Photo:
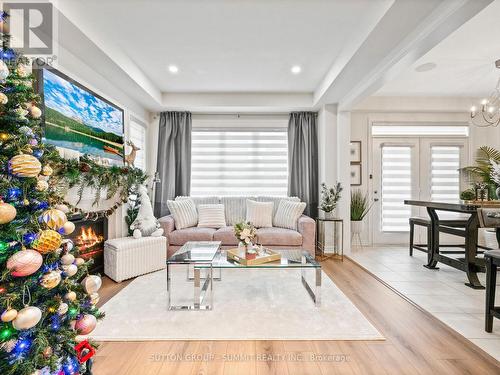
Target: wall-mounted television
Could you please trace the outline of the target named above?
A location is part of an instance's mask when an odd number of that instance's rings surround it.
[[[124,151],[124,111],[120,108],[54,68],[48,67],[36,69],[37,75],[37,88],[43,103],[42,107],[44,123],[44,142],[66,150],[72,150],[73,154],[88,154],[97,159],[112,165],[123,165]]]

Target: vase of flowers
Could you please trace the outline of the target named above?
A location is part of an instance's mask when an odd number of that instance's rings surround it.
[[[335,213],[334,212],[338,202],[341,197],[341,193],[343,190],[342,184],[338,182],[335,186],[331,187],[327,185],[323,182],[321,185],[321,196],[319,209],[325,214],[323,215],[326,220],[331,219],[335,217]]]
[[[245,256],[248,260],[256,258],[257,252],[253,248],[253,243],[256,237],[256,229],[252,223],[248,222],[242,222],[234,225],[234,229],[235,235],[239,242],[239,248],[243,248],[245,252]]]

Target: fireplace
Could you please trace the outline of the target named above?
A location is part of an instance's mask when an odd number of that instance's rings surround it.
[[[86,260],[93,259],[94,263],[90,268],[90,272],[102,272],[104,265],[104,243],[107,238],[107,218],[103,217],[100,217],[95,220],[90,220],[80,216],[69,218],[75,225],[75,230],[69,237],[79,250],[80,256]]]

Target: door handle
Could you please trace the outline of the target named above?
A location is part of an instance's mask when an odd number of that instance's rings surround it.
[[[378,198],[374,198],[374,202],[378,202],[380,200]]]

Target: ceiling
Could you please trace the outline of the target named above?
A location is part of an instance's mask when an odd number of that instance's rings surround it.
[[[432,96],[477,97],[487,96],[493,89],[500,75],[500,70],[495,68],[494,62],[500,58],[500,21],[500,0],[495,0],[474,17],[464,24],[449,36],[378,91],[376,95],[383,96]],[[418,73],[414,68],[427,63],[436,63],[436,69]]]
[[[164,1],[64,0],[64,6],[79,16],[77,23],[91,25],[95,33],[102,41],[113,44],[132,60],[157,86],[161,91],[174,92],[312,92],[324,77],[336,59],[345,58],[353,43],[363,41],[391,5],[392,0],[338,0],[280,1],[274,0]],[[290,70],[293,65],[301,65],[301,74],[293,75]],[[172,63],[179,68],[178,74],[170,74],[167,68]]]

